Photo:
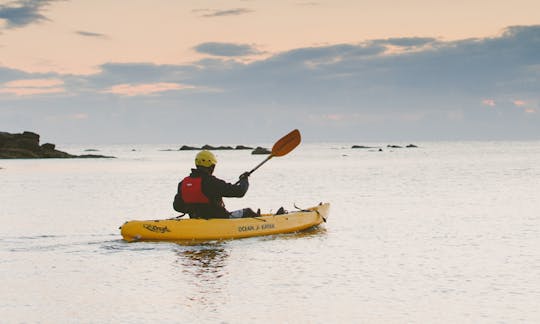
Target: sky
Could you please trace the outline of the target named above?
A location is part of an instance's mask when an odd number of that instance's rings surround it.
[[[0,1],[0,131],[14,132],[33,131],[39,133],[43,141],[58,143],[116,143],[247,144],[273,141],[295,128],[299,128],[306,142],[426,141],[455,140],[540,140],[540,2],[536,0],[453,0],[382,0],[374,1],[326,0],[271,1],[265,0],[182,0],[22,0]]]

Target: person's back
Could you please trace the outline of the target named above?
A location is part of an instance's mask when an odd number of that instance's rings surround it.
[[[173,202],[173,208],[179,212],[188,213],[191,218],[231,218],[231,213],[225,208],[222,197],[243,197],[246,193],[249,187],[248,177],[249,173],[244,173],[240,178],[239,182],[235,184],[228,183],[212,175],[216,164],[217,160],[211,152],[205,150],[198,153],[195,159],[196,169],[191,169],[191,174],[183,179],[178,185],[178,189]]]

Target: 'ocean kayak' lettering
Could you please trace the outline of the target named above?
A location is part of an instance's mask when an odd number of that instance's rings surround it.
[[[143,227],[148,230],[154,232],[161,233],[170,232],[170,231],[167,227],[167,226],[162,227],[154,225],[144,224],[143,223]]]
[[[275,228],[275,224],[268,223],[268,224],[259,225],[255,226],[250,225],[248,226],[239,226],[238,228],[238,232],[244,232],[262,230],[271,229]]]

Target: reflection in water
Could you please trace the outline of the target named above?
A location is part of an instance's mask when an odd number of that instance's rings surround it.
[[[229,256],[229,252],[223,247],[223,243],[214,243],[205,245],[189,246],[181,246],[177,253],[180,258],[177,262],[182,267],[183,281],[188,285],[185,289],[187,293],[187,303],[189,307],[200,308],[205,311],[216,312],[222,305],[228,299],[226,295],[228,285],[227,274],[227,260]]]
[[[265,240],[291,240],[298,239],[315,238],[319,238],[326,235],[327,231],[326,227],[316,226],[311,227],[305,230],[286,234],[280,234],[268,236],[261,236],[260,239]]]
[[[225,266],[228,253],[226,250],[218,245],[210,245],[210,247],[203,245],[198,245],[200,246],[191,247],[185,250],[179,251],[178,255],[181,256],[181,262],[184,267],[186,267],[186,271],[193,271],[196,276],[204,276],[209,273],[214,273],[218,278],[222,276],[221,269]]]

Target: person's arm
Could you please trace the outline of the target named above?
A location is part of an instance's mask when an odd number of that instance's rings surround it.
[[[207,179],[211,182],[208,188],[208,195],[216,197],[243,197],[246,193],[249,187],[248,177],[243,175],[237,184],[228,183],[222,180],[212,176]]]

